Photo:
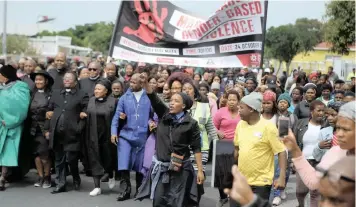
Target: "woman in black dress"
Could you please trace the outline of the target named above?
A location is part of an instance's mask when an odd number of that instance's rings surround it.
[[[192,107],[193,103],[189,96],[184,93],[180,92],[173,95],[170,100],[169,109],[152,89],[149,84],[145,75],[141,74],[146,91],[154,110],[158,116],[159,120],[156,137],[156,153],[153,159],[153,163],[151,169],[151,175],[144,181],[139,190],[137,197],[138,201],[149,196],[153,201],[153,207],[159,206],[182,207],[192,205],[198,205],[197,197],[197,184],[203,184],[205,178],[203,171],[201,152],[201,143],[200,130],[197,122],[191,117],[187,111]],[[198,169],[196,175],[190,159],[190,147],[194,154]],[[151,186],[149,180],[151,180]]]
[[[88,194],[91,196],[96,196],[101,194],[100,179],[105,173],[109,173],[109,188],[112,189],[115,185],[115,180],[113,177],[113,169],[111,158],[110,143],[111,131],[111,122],[115,112],[117,101],[118,100],[110,95],[111,89],[111,85],[110,81],[105,79],[97,81],[94,91],[94,97],[90,98],[88,105],[87,112],[86,132],[85,137],[87,144],[89,167],[93,176],[95,188]]]
[[[30,134],[34,141],[34,145],[33,152],[35,156],[35,163],[37,171],[39,176],[38,181],[33,185],[36,187],[51,188],[51,179],[50,175],[51,163],[48,137],[48,132],[46,132],[45,128],[46,112],[48,111],[48,107],[49,101],[51,97],[51,88],[54,82],[53,78],[45,71],[39,71],[30,75],[35,84],[35,89],[31,97],[31,102],[29,112],[29,118],[31,123],[30,128]]]

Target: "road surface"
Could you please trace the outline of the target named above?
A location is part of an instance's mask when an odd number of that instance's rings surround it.
[[[37,207],[41,206],[60,207],[111,207],[115,206],[130,207],[151,206],[151,202],[147,199],[141,202],[132,200],[121,202],[116,202],[117,192],[117,188],[110,191],[106,183],[102,183],[102,194],[96,197],[90,197],[89,193],[93,188],[93,182],[91,177],[82,176],[82,183],[80,191],[72,191],[72,180],[71,176],[68,176],[69,185],[67,187],[68,192],[54,195],[50,193],[52,189],[35,188],[33,185],[37,177],[36,173],[33,169],[26,177],[25,180],[19,183],[11,183],[5,191],[0,193],[0,206],[9,207]],[[216,189],[209,187],[210,183],[206,182],[205,193],[201,201],[201,207],[215,207],[218,197],[218,193]],[[295,176],[291,176],[290,181],[287,187],[288,198],[280,207],[291,207],[298,206],[295,197]],[[208,182],[210,180],[211,168],[207,167]],[[131,179],[134,184],[134,176],[131,176]],[[134,193],[133,189],[132,196]]]

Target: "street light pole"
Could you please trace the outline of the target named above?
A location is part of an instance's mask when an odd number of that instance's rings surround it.
[[[3,2],[4,6],[3,15],[3,26],[2,43],[2,51],[4,58],[5,63],[6,65],[7,56],[6,52],[7,50],[6,43],[7,33],[6,28],[7,30],[7,0],[4,0]]]

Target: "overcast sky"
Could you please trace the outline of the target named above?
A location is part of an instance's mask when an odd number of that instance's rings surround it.
[[[34,34],[45,29],[58,31],[67,29],[76,25],[81,25],[87,23],[92,23],[100,21],[115,21],[120,3],[119,1],[51,1],[20,1],[8,0],[7,5],[8,10],[7,21],[7,33],[16,33],[30,35]],[[277,26],[290,23],[294,23],[297,18],[305,17],[310,18],[316,18],[321,20],[325,12],[325,1],[314,1],[310,0],[304,1],[298,1],[285,0],[281,1],[269,1],[267,27],[273,26]],[[189,1],[177,0],[171,2],[187,10],[192,10],[192,7],[201,17],[208,17],[220,7],[224,1]],[[37,26],[36,22],[39,16],[47,16],[56,18],[55,21]],[[3,19],[4,1],[0,0],[0,34],[3,30]]]

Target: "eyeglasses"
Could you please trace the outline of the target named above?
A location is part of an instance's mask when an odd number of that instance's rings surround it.
[[[94,71],[94,72],[98,70],[95,68],[88,68],[89,71]]]
[[[323,175],[321,176],[324,177],[328,177],[329,181],[333,183],[337,183],[339,180],[343,180],[348,182],[355,183],[355,180],[351,178],[349,178],[340,174],[339,172],[334,171],[330,171],[323,169],[319,167],[314,168]]]

